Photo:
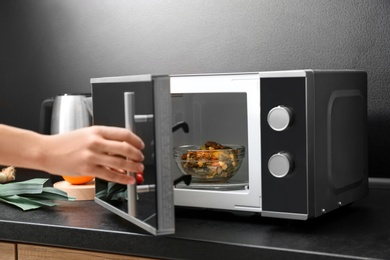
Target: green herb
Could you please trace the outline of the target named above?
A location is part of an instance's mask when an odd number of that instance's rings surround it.
[[[3,184],[0,184],[0,201],[6,203],[16,206],[20,208],[25,211],[39,208],[43,206],[55,206],[58,205],[52,201],[55,200],[75,200],[75,198],[67,195],[67,193],[55,188],[51,187],[43,187],[44,183],[49,179],[38,178],[20,182],[15,182]]]

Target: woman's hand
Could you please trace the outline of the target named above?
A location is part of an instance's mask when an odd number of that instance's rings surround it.
[[[125,174],[126,171],[136,172],[143,171],[144,167],[142,162],[144,157],[141,151],[144,147],[144,144],[140,138],[130,131],[124,128],[101,126],[96,126],[88,127],[65,133],[54,135],[43,135],[35,132],[14,127],[0,124],[0,165],[7,165],[44,171],[56,175],[79,176],[85,175],[90,176],[94,176],[109,181],[125,184],[131,184],[135,183],[135,179]]]
[[[52,174],[74,176],[83,175],[94,176],[109,181],[125,184],[135,184],[135,179],[123,173],[127,171],[137,172],[145,170],[142,162],[144,157],[141,151],[145,146],[141,139],[129,130],[122,128],[102,126],[92,126],[61,134],[46,136],[41,146],[43,150],[40,157],[40,168]]]

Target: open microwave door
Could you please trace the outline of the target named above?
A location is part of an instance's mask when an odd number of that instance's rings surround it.
[[[126,127],[131,129],[145,142],[145,148],[143,152],[145,157],[144,183],[140,185],[123,185],[99,179],[96,180],[96,190],[95,201],[100,205],[154,235],[172,234],[175,230],[173,191],[173,184],[171,178],[171,167],[172,147],[171,138],[172,134],[170,84],[168,76],[139,75],[141,76],[132,76],[97,78],[91,78],[93,106],[93,125],[100,125]]]

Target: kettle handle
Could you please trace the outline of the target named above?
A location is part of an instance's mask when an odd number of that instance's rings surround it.
[[[41,105],[40,115],[39,128],[39,132],[42,134],[47,134],[47,135],[51,134],[51,119],[54,101],[54,98],[50,98],[45,100],[44,100]]]

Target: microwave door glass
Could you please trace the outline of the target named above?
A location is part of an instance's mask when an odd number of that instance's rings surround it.
[[[166,118],[162,114],[166,110],[160,106],[166,106],[167,102],[158,102],[164,97],[164,93],[170,99],[169,85],[164,88],[160,86],[156,88],[152,79],[144,81],[138,79],[134,83],[132,77],[125,77],[119,79],[98,81],[99,79],[93,81],[92,85],[94,120],[94,125],[103,125],[125,127],[129,128],[129,124],[132,125],[133,131],[144,141],[145,145],[143,152],[145,158],[143,163],[145,167],[143,174],[144,182],[138,185],[123,185],[99,179],[96,182],[96,192],[95,201],[99,204],[155,235],[173,233],[174,222],[169,219],[173,215],[165,212],[170,208],[163,203],[171,203],[171,209],[173,213],[173,200],[169,200],[169,192],[172,188],[172,182],[163,182],[162,179],[169,180],[163,168],[159,166],[162,158],[169,154],[170,148],[169,144],[162,145],[162,142],[170,142],[170,138],[167,134],[171,135],[172,129],[170,122],[162,122],[161,118]],[[155,102],[155,96],[159,96],[159,101]],[[161,193],[165,195],[163,199]]]

